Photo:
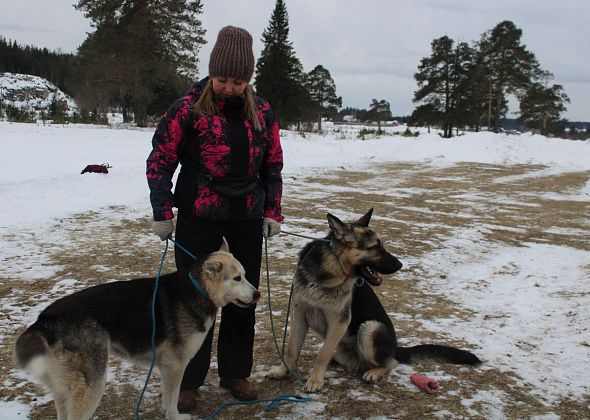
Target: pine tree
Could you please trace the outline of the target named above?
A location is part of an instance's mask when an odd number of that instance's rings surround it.
[[[534,83],[528,90],[520,102],[520,110],[521,114],[519,120],[524,121],[531,128],[538,129],[542,135],[547,135],[552,124],[561,123],[560,114],[566,110],[565,104],[570,101],[567,95],[565,94],[561,85],[554,85],[550,87],[546,87],[540,83]]]
[[[255,88],[258,94],[269,101],[282,127],[301,120],[305,115],[310,103],[309,95],[304,86],[305,75],[302,66],[293,49],[292,44],[288,39],[289,31],[288,14],[283,0],[277,0],[268,27],[263,31],[262,38],[264,47],[256,66]]]
[[[128,106],[134,108],[136,121],[139,126],[147,126],[147,116],[152,102],[157,99],[157,94],[163,89],[175,97],[181,81],[196,77],[198,70],[197,52],[204,43],[204,30],[198,17],[202,12],[202,0],[141,0],[118,2],[107,0],[79,0],[75,8],[84,12],[85,17],[90,19],[95,30],[79,49],[82,64],[81,73],[85,76],[81,81],[87,88],[87,99],[96,105],[119,104],[125,111]]]
[[[500,125],[500,119],[507,113],[507,102],[506,98],[509,93],[521,98],[533,81],[540,76],[541,71],[534,54],[528,51],[525,46],[521,44],[522,31],[512,21],[502,21],[491,30],[483,34],[478,46],[481,54],[483,67],[487,78],[488,92],[487,96],[488,104],[487,120],[489,129],[498,132]]]
[[[390,119],[391,117],[390,103],[382,98],[382,100],[372,99],[368,113],[366,117],[378,123],[378,133],[381,133],[381,121],[385,121]]]
[[[320,64],[308,73],[305,82],[305,86],[309,94],[315,110],[317,114],[318,124],[318,131],[321,131],[321,121],[323,116],[328,115],[336,115],[338,107],[342,106],[342,98],[336,95],[336,85],[330,74],[331,73]]]
[[[453,124],[456,129],[463,128],[467,126],[473,126],[477,124],[477,115],[475,115],[479,110],[477,107],[477,97],[479,94],[477,87],[473,82],[473,78],[476,65],[474,60],[475,52],[466,42],[459,42],[456,46],[453,52],[454,58],[451,75],[452,88],[452,120]]]
[[[447,138],[452,136],[452,129],[454,125],[454,120],[457,116],[456,105],[459,100],[460,91],[459,86],[465,83],[467,79],[468,67],[464,60],[469,58],[468,46],[461,44],[454,49],[454,41],[446,36],[431,41],[432,55],[422,59],[417,72],[414,76],[418,85],[418,89],[414,94],[414,102],[422,101],[430,105],[429,113],[435,115],[430,111],[430,107],[436,109],[444,132],[443,136]]]
[[[482,62],[483,58],[476,48],[470,48],[470,54],[471,60],[465,64],[467,69],[466,78],[460,87],[461,93],[456,106],[459,119],[459,123],[462,123],[477,131],[485,124],[488,107],[488,103],[487,99],[488,93],[488,84],[485,72],[485,68]]]
[[[440,125],[443,120],[443,115],[440,110],[440,106],[434,102],[424,104],[420,105],[415,109],[411,115],[409,120],[409,124],[413,126],[424,126],[428,127],[429,134],[431,126],[436,125]]]
[[[57,96],[57,91],[53,91],[53,98],[49,106],[47,115],[50,120],[55,124],[63,124],[68,121],[67,110],[67,105],[65,100],[59,100]]]

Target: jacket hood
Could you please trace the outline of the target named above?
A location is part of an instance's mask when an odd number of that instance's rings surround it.
[[[208,82],[209,80],[209,76],[206,77],[194,83],[193,85],[187,93],[187,95],[195,96],[199,96],[202,91]]]

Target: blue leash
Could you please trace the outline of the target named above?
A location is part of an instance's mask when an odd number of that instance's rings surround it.
[[[135,416],[136,420],[140,420],[140,416],[139,412],[141,404],[156,362],[156,346],[155,342],[156,334],[156,328],[155,307],[158,287],[162,269],[163,269],[164,260],[168,250],[168,241],[172,242],[196,261],[197,257],[169,236],[166,240],[165,248],[161,256],[155,280],[151,306],[152,331],[151,340],[152,360],[144,385],[137,402],[135,412]],[[268,403],[265,409],[266,412],[270,411],[281,402],[289,402],[298,403],[311,401],[312,399],[308,397],[302,397],[298,395],[281,394],[273,399],[261,399],[249,401],[227,402],[220,405],[208,416],[204,419],[211,419],[218,415],[225,407],[240,405],[250,405],[260,403]],[[190,279],[200,293],[202,288],[196,279],[190,274]]]
[[[136,420],[140,420],[140,416],[139,412],[141,404],[156,362],[156,345],[155,341],[156,335],[156,329],[155,308],[157,293],[160,278],[163,267],[164,260],[168,250],[169,241],[172,242],[195,260],[198,258],[192,254],[192,253],[175,241],[169,236],[166,240],[165,248],[161,256],[155,280],[154,288],[152,297],[151,310],[152,329],[151,342],[152,358],[151,363],[144,385],[137,402],[135,412],[135,416]],[[190,276],[191,280],[199,292],[206,294],[196,279],[191,274]]]
[[[261,403],[268,403],[265,409],[265,412],[268,412],[275,408],[275,406],[282,402],[300,403],[307,402],[313,400],[309,397],[302,397],[298,395],[282,394],[274,398],[268,399],[261,399],[248,401],[244,401],[228,402],[220,404],[209,416],[202,418],[205,419],[211,419],[218,415],[219,413],[227,407],[233,406],[244,405],[249,405]]]
[[[154,286],[151,308],[152,330],[151,341],[152,359],[145,383],[138,400],[135,411],[135,419],[140,420],[139,410],[150,378],[156,361],[156,347],[155,343],[156,331],[155,306],[160,277],[164,261],[168,248],[168,241],[166,241],[165,248],[161,257],[158,268]]]
[[[188,255],[194,259],[195,260],[197,260],[197,257],[194,255],[184,247],[177,242],[170,236],[167,238],[167,242],[170,241],[176,246],[178,247]]]

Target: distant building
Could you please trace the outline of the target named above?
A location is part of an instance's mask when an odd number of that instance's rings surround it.
[[[359,121],[357,117],[354,115],[346,115],[342,117],[343,122],[357,122]]]

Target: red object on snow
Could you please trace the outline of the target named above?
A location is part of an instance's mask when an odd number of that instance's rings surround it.
[[[410,375],[410,379],[412,383],[425,392],[429,394],[435,395],[440,391],[440,387],[437,381],[425,375],[419,374]]]
[[[99,173],[103,173],[107,174],[108,172],[108,168],[113,168],[108,163],[105,163],[101,164],[91,164],[86,166],[81,172],[81,174],[88,173],[86,172]]]

